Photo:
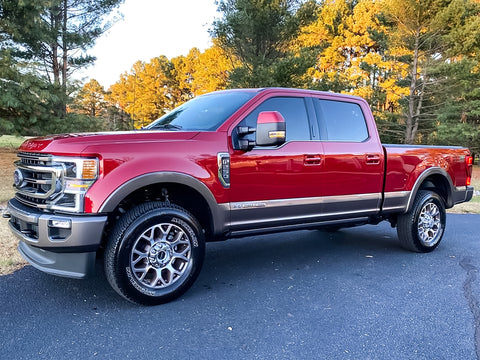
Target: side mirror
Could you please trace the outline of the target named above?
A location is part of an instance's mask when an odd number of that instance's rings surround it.
[[[256,137],[256,146],[276,146],[281,145],[285,143],[286,135],[286,125],[285,121],[283,117],[279,112],[275,111],[267,111],[259,113],[257,120]]]

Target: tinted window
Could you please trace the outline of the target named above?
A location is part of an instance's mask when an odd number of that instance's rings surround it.
[[[368,138],[368,132],[364,116],[360,106],[357,104],[345,102],[325,100],[318,99],[314,99],[315,106],[320,128],[320,140],[355,142],[362,142]]]
[[[237,110],[256,94],[253,92],[245,92],[221,92],[208,94],[195,98],[166,114],[146,127],[147,130],[181,130],[186,131],[195,130],[214,131]]]
[[[285,120],[286,124],[286,141],[297,140],[310,140],[310,129],[304,98],[282,97],[274,97],[266,100],[254,110],[241,122],[240,126],[256,127],[257,118],[259,113],[265,111],[277,111],[281,113]],[[254,133],[243,137],[253,141],[255,137]]]

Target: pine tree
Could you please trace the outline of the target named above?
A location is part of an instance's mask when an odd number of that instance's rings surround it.
[[[75,88],[75,82],[71,80],[71,74],[77,69],[92,63],[94,59],[85,52],[106,29],[112,23],[104,20],[123,0],[116,0],[0,0],[0,39],[2,46],[0,51],[2,88],[5,101],[0,103],[0,113],[9,115],[2,115],[1,122],[5,124],[4,128],[19,131],[37,131],[41,133],[66,127],[57,123],[67,116],[67,106],[72,92]],[[27,91],[21,95],[20,89],[28,85]],[[44,116],[51,120],[44,123],[39,122]],[[37,103],[28,105],[30,101]],[[18,101],[12,101],[15,96]]]
[[[405,123],[404,142],[410,144],[421,141],[422,132],[429,133],[434,130],[436,114],[438,109],[439,103],[435,101],[440,89],[445,89],[441,82],[448,83],[451,79],[436,76],[436,69],[455,60],[458,56],[470,56],[474,50],[478,51],[480,35],[480,8],[475,2],[468,0],[430,0],[426,1],[414,0],[385,0],[385,18],[389,24],[388,33],[390,51],[395,51],[399,55],[398,60],[404,63],[408,68],[408,76],[403,79],[409,90],[408,94],[404,98],[404,119]]]
[[[302,4],[297,0],[220,0],[218,4],[218,11],[222,13],[223,17],[215,21],[211,32],[212,36],[224,50],[228,54],[239,61],[241,65],[233,70],[230,76],[231,87],[289,86],[290,78],[284,79],[279,71],[284,70],[286,66],[281,66],[281,62],[289,58],[292,64],[295,57],[289,50],[290,45],[297,35],[301,25],[304,25],[313,20],[317,3],[312,0]],[[292,76],[299,73],[295,71]]]

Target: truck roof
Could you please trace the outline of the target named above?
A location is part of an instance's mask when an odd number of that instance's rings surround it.
[[[342,97],[346,99],[364,99],[358,96],[349,94],[338,93],[327,91],[323,91],[308,89],[289,88],[279,87],[266,87],[264,88],[253,88],[233,89],[221,90],[210,93],[205,94],[201,96],[212,94],[226,92],[242,92],[259,93],[282,92],[286,94],[290,93],[293,94],[316,95],[331,96],[338,97]]]

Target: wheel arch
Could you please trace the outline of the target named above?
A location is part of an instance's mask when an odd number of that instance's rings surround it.
[[[217,203],[215,198],[207,186],[197,179],[187,174],[172,172],[161,172],[145,174],[130,180],[114,191],[105,201],[100,208],[100,212],[111,214],[118,214],[120,208],[124,206],[133,206],[142,202],[155,201],[162,197],[163,201],[169,201],[184,208],[195,216],[205,230],[207,238],[219,237],[224,233],[224,229],[226,222],[226,214]]]
[[[405,212],[410,211],[413,205],[417,193],[421,190],[429,190],[438,194],[444,201],[446,209],[454,206],[453,199],[453,188],[454,190],[453,182],[447,171],[442,168],[437,167],[433,167],[424,171],[417,179],[409,196]]]

